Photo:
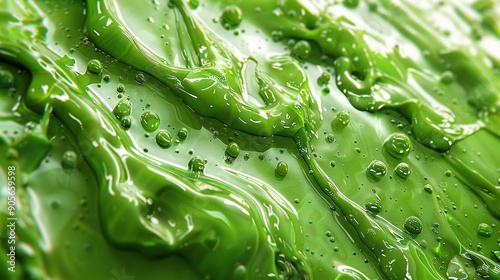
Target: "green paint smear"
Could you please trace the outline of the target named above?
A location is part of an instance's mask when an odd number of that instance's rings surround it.
[[[500,108],[500,55],[494,46],[500,46],[497,5],[492,1],[427,3],[417,6],[409,1],[346,1],[321,7],[305,1],[181,1],[137,3],[133,1],[91,0],[84,2],[10,1],[0,3],[0,152],[1,180],[8,191],[7,181],[16,181],[16,239],[2,232],[0,279],[89,279],[93,278],[240,279],[431,279],[500,278],[498,259],[500,161],[495,152],[499,146]],[[2,228],[8,228],[8,193],[4,190],[1,201]],[[382,176],[371,175],[372,161],[385,167]],[[15,273],[10,262],[11,246],[15,245]]]

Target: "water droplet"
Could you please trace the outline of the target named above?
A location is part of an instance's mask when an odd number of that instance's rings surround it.
[[[325,235],[328,237],[331,237],[332,235],[331,231],[326,231]]]
[[[230,142],[225,151],[225,154],[230,157],[234,158],[238,157],[239,153],[240,153],[240,149],[237,143],[233,142]]]
[[[450,71],[444,71],[441,75],[440,81],[444,84],[451,84],[454,80],[454,74]]]
[[[329,143],[333,143],[335,139],[334,135],[330,133],[331,134],[328,134],[325,138],[326,142]]]
[[[144,129],[149,132],[155,131],[159,126],[160,124],[160,118],[158,114],[156,112],[152,111],[147,111],[141,115],[141,124]]]
[[[0,88],[9,88],[13,86],[14,82],[14,78],[13,74],[9,71],[5,70],[0,70]]]
[[[132,123],[132,119],[128,116],[122,118],[121,124],[123,128],[128,129],[130,128]]]
[[[367,202],[366,202],[365,206],[366,210],[370,211],[371,212],[376,214],[380,212],[381,212],[382,208],[382,204],[380,200],[376,199],[372,199]]]
[[[189,7],[190,5],[191,9],[195,9],[199,6],[200,2],[200,0],[189,0]]]
[[[356,8],[359,4],[359,0],[344,0],[343,3],[343,5],[349,8]]]
[[[203,158],[196,156],[198,157],[194,157],[189,161],[188,166],[188,168],[191,173],[192,177],[197,178],[204,172],[205,166],[205,161]]]
[[[188,132],[187,128],[184,128],[184,127],[179,130],[177,135],[179,139],[184,140],[188,137]]]
[[[292,55],[297,57],[301,59],[305,59],[309,58],[311,50],[311,46],[308,41],[302,40],[300,40],[294,45],[292,51]]]
[[[406,157],[407,157],[410,152],[411,148],[411,142],[407,135],[406,135],[402,133],[394,133],[387,138],[384,144],[385,147],[388,153],[393,157],[397,159],[402,159]]]
[[[116,91],[120,93],[123,93],[125,90],[125,88],[123,84],[118,84],[120,85],[117,85]]]
[[[491,236],[493,231],[491,226],[485,223],[480,223],[478,227],[478,234],[481,236],[485,237],[489,237]]]
[[[247,278],[247,269],[245,265],[241,264],[237,265],[233,272],[232,278],[235,279],[243,279]]]
[[[410,176],[411,172],[410,168],[407,163],[403,162],[400,162],[395,168],[395,174],[401,178],[404,179],[408,178]]]
[[[424,187],[424,189],[427,193],[432,194],[433,192],[432,186],[430,184],[426,184]]]
[[[385,164],[381,161],[377,160],[373,160],[369,165],[367,169],[367,173],[369,176],[370,177],[377,181],[378,181],[384,177],[387,171],[387,168]]]
[[[169,148],[172,144],[172,137],[170,133],[166,130],[160,130],[156,135],[156,142],[160,147],[165,148]]]
[[[329,83],[331,78],[331,74],[329,72],[325,71],[318,77],[318,78],[317,82],[319,86],[323,86],[328,84]]]
[[[333,130],[341,130],[348,126],[348,125],[350,122],[350,118],[349,114],[345,111],[340,111],[334,118],[331,125]]]
[[[274,172],[277,179],[282,179],[287,176],[289,169],[289,168],[286,162],[282,161],[278,162],[275,168],[275,172]]]
[[[230,5],[225,8],[221,17],[221,22],[223,26],[227,29],[233,28],[238,26],[241,23],[243,14],[242,13],[241,9],[237,6],[233,5]]]
[[[89,61],[87,67],[87,71],[94,74],[99,75],[102,73],[103,69],[102,63],[97,59],[93,59]]]
[[[141,73],[137,74],[135,77],[135,81],[140,84],[141,83],[145,82],[146,80],[145,75]]]
[[[62,157],[62,161],[61,164],[64,169],[73,169],[77,166],[78,162],[78,156],[76,153],[76,152],[70,150],[65,152]]]
[[[103,80],[106,82],[109,82],[110,80],[110,76],[106,74],[106,75],[103,76]]]
[[[120,119],[131,114],[131,104],[129,101],[125,100],[120,100],[115,106],[113,110],[114,115],[119,119]]]
[[[423,226],[422,222],[418,217],[414,216],[410,216],[405,220],[404,225],[405,229],[409,232],[414,234],[418,234],[422,232]]]

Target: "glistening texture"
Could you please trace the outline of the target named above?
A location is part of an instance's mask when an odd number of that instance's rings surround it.
[[[159,279],[329,279],[339,277],[358,279],[433,279],[500,278],[500,233],[496,227],[500,213],[498,200],[500,179],[499,130],[500,7],[493,1],[425,1],[417,5],[412,1],[181,1],[10,1],[0,2],[0,89],[1,93],[0,138],[2,193],[2,229],[8,225],[9,170],[15,167],[16,227],[15,248],[15,273],[10,270],[11,239],[7,233],[2,240],[2,279]]]

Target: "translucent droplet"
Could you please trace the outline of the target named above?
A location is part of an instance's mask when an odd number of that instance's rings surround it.
[[[119,93],[123,93],[125,90],[125,88],[123,84],[118,84],[120,85],[117,85],[116,91]]]
[[[131,114],[131,104],[129,101],[125,100],[120,100],[115,106],[113,110],[114,115],[119,119],[120,119]]]
[[[205,166],[205,161],[203,158],[199,157],[194,157],[189,161],[188,166],[188,168],[191,173],[192,177],[197,178],[204,172]]]
[[[152,111],[147,111],[141,115],[141,124],[144,129],[149,132],[155,131],[159,126],[160,124],[160,118],[158,114],[156,112]]]
[[[331,134],[328,134],[325,138],[326,142],[329,143],[333,143],[335,139],[334,135],[330,133]]]
[[[236,27],[240,24],[242,20],[243,14],[241,10],[238,6],[232,5],[230,5],[225,8],[221,17],[221,22],[224,27],[228,29]]]
[[[241,264],[240,264],[238,265],[237,265],[233,272],[233,274],[232,278],[235,279],[243,279],[247,278],[247,269],[245,265]]]
[[[184,127],[179,130],[177,135],[179,139],[184,140],[188,137],[188,132],[187,128],[184,128]]]
[[[426,184],[424,187],[424,189],[427,193],[432,194],[433,192],[432,186],[430,184]]]
[[[410,216],[405,220],[404,225],[405,229],[409,232],[414,234],[418,234],[422,232],[423,226],[422,222],[418,217],[414,216]]]
[[[231,142],[227,147],[225,152],[227,156],[234,158],[238,157],[239,153],[240,153],[240,149],[237,143],[233,142]]]
[[[97,59],[93,59],[89,61],[87,67],[87,71],[94,74],[99,75],[102,73],[103,69],[102,63]]]
[[[132,123],[132,119],[128,116],[122,118],[121,124],[123,128],[128,129],[130,128]]]
[[[344,0],[343,3],[344,6],[350,8],[356,8],[359,4],[359,0]]]
[[[172,137],[170,133],[166,130],[160,130],[156,135],[156,141],[159,146],[163,148],[169,148],[172,144]]]
[[[76,153],[76,152],[70,150],[65,152],[62,157],[62,161],[61,164],[64,169],[73,169],[77,166],[78,162],[78,156]]]
[[[369,177],[373,178],[374,180],[378,181],[384,177],[387,171],[387,168],[385,164],[381,161],[377,160],[373,160],[369,165],[367,169],[367,173]]]
[[[340,111],[334,118],[332,121],[332,129],[335,130],[343,129],[348,126],[348,125],[350,122],[350,118],[349,114],[345,111]]]
[[[454,74],[450,71],[445,71],[441,74],[441,78],[440,79],[443,84],[451,84],[454,80]]]
[[[478,227],[478,231],[477,231],[480,236],[486,237],[490,237],[492,234],[493,233],[492,228],[491,226],[485,223],[480,223]]]
[[[376,199],[370,199],[365,205],[366,210],[367,210],[371,212],[376,214],[380,212],[381,212],[382,208],[382,204],[380,200]]]
[[[305,59],[309,58],[311,51],[311,46],[308,41],[302,40],[300,40],[293,46],[292,51],[292,55],[301,59]]]
[[[384,143],[384,145],[388,153],[393,157],[397,159],[402,159],[406,157],[407,157],[410,152],[411,148],[411,142],[407,135],[406,135],[402,133],[394,133],[388,137]]]
[[[287,176],[289,169],[289,168],[286,162],[282,161],[279,161],[281,162],[278,162],[275,168],[275,175],[278,179],[282,179]]]
[[[411,172],[410,168],[407,163],[403,162],[401,162],[396,166],[394,171],[396,175],[403,179],[405,179],[409,177],[411,173]]]
[[[145,82],[146,80],[145,75],[141,73],[137,74],[135,77],[135,81],[140,84],[141,83]]]
[[[319,76],[317,81],[318,85],[322,86],[326,85],[330,82],[331,76],[331,74],[329,72],[325,71]]]

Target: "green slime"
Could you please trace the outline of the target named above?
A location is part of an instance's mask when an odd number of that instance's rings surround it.
[[[16,166],[18,183],[17,273],[7,271],[7,238],[2,240],[2,279],[86,278],[52,263],[61,258],[41,240],[56,238],[47,235],[36,211],[47,177],[48,167],[43,167],[53,154],[61,154],[60,176],[75,176],[76,171],[94,179],[81,179],[86,193],[95,193],[95,224],[78,223],[104,240],[117,263],[138,259],[144,266],[165,258],[166,265],[146,273],[152,278],[166,274],[167,279],[190,278],[237,279],[277,278],[434,279],[477,277],[500,278],[496,224],[500,215],[495,169],[500,167],[499,159],[487,151],[499,145],[499,58],[471,40],[467,46],[453,46],[426,21],[420,19],[426,10],[409,3],[395,5],[390,1],[335,4],[325,6],[323,11],[304,1],[210,1],[199,6],[179,0],[139,5],[132,1],[93,0],[82,3],[68,3],[65,9],[56,4],[7,1],[1,4],[0,58],[2,105],[0,151],[5,155],[1,165],[6,177],[7,166]],[[403,55],[398,45],[388,52],[371,50],[367,32],[346,17],[330,15],[329,10],[349,15],[351,8],[389,22],[404,40],[408,40],[422,52],[422,60]],[[290,53],[243,55],[219,36],[218,31],[252,26]],[[137,141],[142,134],[160,145],[160,151],[207,138],[206,131],[223,146],[211,172],[205,157],[215,158],[212,153],[173,159],[143,147],[146,140]],[[309,241],[309,235],[324,236],[305,222],[314,213],[324,213],[317,227],[328,226],[337,238],[346,240],[365,260],[332,257],[333,266],[322,259],[326,241]],[[320,97],[311,77],[326,76],[309,69],[314,66],[333,72],[335,86],[347,98],[348,104],[335,93]],[[495,5],[480,5],[480,1],[472,6],[486,19],[481,30],[499,42],[498,25],[490,18],[497,13]],[[180,122],[178,137],[174,142],[162,116],[172,105]],[[300,206],[302,198],[293,200],[286,187],[295,177],[299,180],[293,192],[314,198],[320,204],[309,209]],[[457,10],[449,17],[470,23],[473,10],[449,2]],[[212,14],[210,9],[219,9],[222,26],[209,28],[208,19],[201,20],[201,13]],[[288,163],[262,160],[275,149],[290,152]],[[478,208],[481,225],[450,210]],[[101,90],[111,78],[122,81],[123,77],[135,76],[117,85],[107,101]],[[225,7],[240,13],[229,29],[223,12]],[[370,175],[373,160],[387,165],[382,176]],[[133,105],[149,98],[173,104],[151,111],[157,104]],[[457,92],[462,107],[457,107],[441,95]],[[255,169],[236,169],[237,164],[249,159],[253,154]],[[405,211],[397,205],[415,199],[426,201]],[[391,171],[404,161],[408,163],[405,178]],[[65,37],[57,32],[69,23],[74,33]],[[379,120],[383,132],[361,126]],[[344,110],[334,116],[325,108],[337,106]],[[157,97],[138,95],[132,89],[142,86],[141,90]],[[323,141],[322,134],[334,133],[335,140]],[[58,208],[59,202],[52,201],[44,212]],[[331,231],[325,232],[331,244],[336,244]],[[61,192],[65,184],[59,182],[53,190]],[[108,277],[104,268],[93,275]],[[270,166],[270,175],[257,166]],[[2,192],[2,209],[7,209],[5,196]],[[191,127],[189,137],[182,124]],[[371,191],[355,192],[369,186]]]

